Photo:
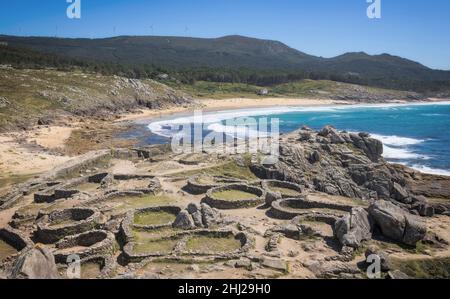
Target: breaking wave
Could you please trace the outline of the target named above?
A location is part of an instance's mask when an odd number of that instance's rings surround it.
[[[347,106],[343,105],[339,106],[294,107],[290,106],[248,109],[229,110],[205,113],[199,117],[192,114],[185,116],[174,116],[170,118],[158,120],[148,124],[148,129],[154,134],[168,138],[178,133],[181,125],[192,124],[203,124],[201,129],[234,136],[238,138],[261,136],[262,134],[255,129],[252,130],[244,126],[239,126],[239,122],[229,124],[228,120],[250,117],[258,117],[280,115],[280,129],[288,127],[294,129],[297,122],[299,127],[305,121],[324,125],[324,119],[330,118],[330,122],[336,122],[340,127],[348,125],[347,120],[351,129],[351,117],[340,118],[341,113],[353,112],[358,113],[361,108],[365,113],[367,108],[375,108],[381,110],[392,110],[392,113],[387,112],[385,117],[397,117],[403,113],[396,110],[407,110],[408,106],[437,105],[450,105],[449,101],[439,103],[395,104],[368,104]],[[431,140],[403,136],[374,133],[372,137],[381,141],[384,147],[384,156],[386,160],[407,165],[421,172],[442,175],[450,175],[450,171],[442,169],[430,167],[429,165],[434,165],[436,157],[427,155],[426,145],[421,145]],[[415,107],[419,116],[424,119],[441,117],[440,107],[433,110],[427,109],[424,113]],[[295,113],[308,112],[310,113],[297,119]],[[357,128],[364,130],[364,126],[358,123]],[[421,161],[429,160],[426,167]],[[293,116],[283,117],[284,115],[294,113]],[[436,138],[435,142],[440,141]]]
[[[450,176],[450,171],[445,170],[441,169],[432,168],[427,166],[421,165],[411,165],[410,167],[418,171],[429,174],[439,175]]]

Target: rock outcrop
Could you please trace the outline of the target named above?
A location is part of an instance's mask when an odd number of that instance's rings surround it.
[[[188,230],[196,228],[196,226],[192,216],[191,216],[187,210],[182,210],[177,216],[173,224],[173,225],[174,228],[178,228],[186,230]]]
[[[439,176],[426,175],[402,165],[387,163],[382,157],[383,145],[380,141],[372,138],[366,133],[359,133],[339,132],[335,128],[328,126],[317,132],[306,127],[294,132],[281,136],[279,157],[275,164],[267,165],[263,161],[252,166],[253,172],[262,179],[278,180],[296,183],[306,188],[330,194],[366,200],[391,200],[401,207],[418,213],[423,216],[429,216],[449,213],[449,207],[445,205],[430,205],[423,196],[429,197],[446,198],[450,197],[450,178]]]
[[[12,273],[11,278],[16,279],[56,279],[60,278],[55,261],[55,258],[49,250],[37,247],[26,251],[19,257],[14,266]]]
[[[344,246],[348,246],[354,248],[358,248],[361,244],[362,241],[369,240],[372,238],[372,222],[367,211],[362,208],[353,208],[352,212],[346,215],[335,223],[334,232],[339,241]]]
[[[369,213],[375,223],[380,229],[384,236],[403,243],[413,246],[418,242],[425,238],[427,231],[426,226],[420,218],[409,213],[388,201],[378,201],[369,207]]]
[[[210,227],[220,223],[223,219],[221,215],[217,210],[212,208],[208,205],[203,203],[201,205],[193,203],[190,203],[187,208],[187,209],[180,212],[177,217],[173,224],[173,228],[178,228],[186,230],[189,230],[197,228],[210,228]]]

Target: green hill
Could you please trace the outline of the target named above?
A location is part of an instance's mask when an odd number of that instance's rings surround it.
[[[323,58],[306,54],[277,41],[258,39],[240,36],[230,36],[209,39],[203,38],[140,36],[124,36],[101,39],[74,39],[64,38],[0,36],[0,42],[7,42],[9,47],[25,48],[44,53],[56,54],[61,57],[103,65],[108,64],[107,68],[116,70],[118,65],[133,69],[130,76],[139,77],[142,72],[147,77],[156,67],[178,75],[178,79],[224,82],[234,82],[267,85],[285,83],[305,79],[323,79],[404,90],[425,91],[440,91],[450,89],[450,71],[433,70],[416,62],[388,54],[370,55],[363,53],[348,53],[332,58]]]

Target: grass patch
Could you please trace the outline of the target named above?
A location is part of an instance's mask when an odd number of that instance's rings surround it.
[[[418,241],[420,242],[416,243],[416,246],[414,251],[416,252],[414,253],[421,254],[426,254],[427,252],[430,248],[430,246],[426,244],[425,245],[422,241]]]
[[[134,223],[138,225],[161,225],[173,222],[175,220],[176,216],[173,214],[168,212],[160,211],[147,211],[149,212],[136,213],[134,217]]]
[[[284,195],[293,196],[293,197],[301,195],[301,193],[293,189],[286,188],[282,187],[270,187],[270,190],[274,192],[279,192]]]
[[[217,99],[217,100],[229,98],[243,97],[248,98],[282,97],[327,99],[332,95],[346,93],[354,94],[354,85],[327,80],[312,80],[306,79],[293,82],[266,87],[248,84],[198,81],[194,85],[181,84],[173,82],[168,83],[172,87],[181,90],[199,98]],[[388,94],[402,96],[406,92],[370,87],[361,87],[365,92],[377,95],[381,95]],[[267,96],[259,96],[258,92],[263,89],[267,89],[269,93]]]
[[[253,199],[257,198],[257,195],[250,193],[238,190],[227,190],[223,191],[215,192],[213,194],[216,198],[225,200],[229,201],[246,200]]]
[[[393,269],[398,269],[406,274],[411,277],[419,279],[450,279],[450,258],[430,258],[428,259],[406,260],[394,259],[391,261]]]
[[[144,242],[150,240],[157,240],[166,237],[170,237],[176,235],[176,233],[180,231],[179,230],[171,227],[163,227],[165,228],[161,228],[152,230],[148,230],[136,228],[133,228],[133,236],[136,242]]]
[[[174,88],[179,89],[194,96],[199,98],[218,99],[223,99],[233,97],[241,97],[258,98],[257,92],[263,88],[255,85],[236,83],[223,83],[215,82],[197,81],[195,84],[191,85],[173,83],[169,83],[170,86]]]
[[[145,253],[159,252],[168,253],[172,251],[179,239],[176,237],[177,229],[169,228],[163,228],[152,230],[137,229],[133,229],[133,236],[135,244],[133,248],[133,251],[138,254]]]
[[[163,239],[165,240],[159,239],[161,240],[148,240],[137,243],[136,242],[133,248],[133,251],[138,254],[153,253],[159,252],[164,253],[170,253],[174,248],[178,240],[174,239]]]
[[[188,239],[186,245],[186,249],[189,251],[214,252],[230,252],[241,248],[241,244],[239,240],[235,239],[233,235],[231,235],[228,237],[224,237],[204,236],[200,235],[198,236],[194,236]]]

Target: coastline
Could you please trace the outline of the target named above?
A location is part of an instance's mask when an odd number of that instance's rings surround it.
[[[41,173],[52,169],[63,164],[72,157],[55,153],[54,150],[63,147],[72,132],[83,127],[83,122],[35,127],[31,131],[6,133],[0,134],[1,145],[0,150],[0,173],[4,174],[0,178],[0,189],[2,189],[1,181],[8,177],[24,177]],[[245,109],[296,106],[306,107],[347,106],[422,105],[429,105],[439,103],[450,104],[449,99],[429,99],[428,101],[416,102],[397,101],[377,104],[343,101],[300,98],[263,98],[259,99],[241,98],[231,98],[222,100],[208,99],[195,100],[194,105],[187,107],[174,107],[162,110],[141,109],[135,112],[124,114],[114,121],[105,121],[105,124],[124,123],[132,124],[141,121],[159,120],[192,112],[199,109],[208,112]]]
[[[357,102],[330,100],[332,99],[319,99],[297,98],[260,98],[256,99],[250,98],[230,98],[226,99],[196,99],[193,106],[185,107],[175,107],[162,110],[139,109],[139,112],[126,113],[114,122],[135,121],[144,119],[159,118],[181,113],[193,112],[200,109],[207,112],[213,112],[223,110],[233,110],[251,108],[263,108],[283,106],[295,106],[314,107],[334,105],[353,105]]]
[[[69,138],[74,131],[82,129],[87,123],[74,121],[52,125],[37,126],[30,130],[5,133],[0,133],[0,192],[11,183],[15,183],[51,170],[56,167],[61,166],[74,156],[58,153],[60,149],[64,148]],[[222,100],[206,99],[196,99],[192,106],[186,107],[173,107],[162,110],[140,109],[135,112],[122,114],[117,120],[104,121],[105,125],[112,124],[131,124],[140,120],[159,119],[173,115],[192,112],[199,109],[210,112],[231,109],[258,108],[293,105],[309,107],[332,105],[348,105],[352,103],[339,101],[297,98],[266,98],[260,99],[238,98],[231,98]]]
[[[450,104],[450,99],[429,98],[425,101],[417,101],[411,102],[402,100],[379,103],[360,102],[350,101],[344,101],[328,99],[291,98],[276,98],[272,97],[264,98],[243,98],[211,99],[196,99],[194,105],[186,107],[173,107],[162,110],[139,109],[137,112],[125,113],[113,122],[131,122],[146,119],[160,119],[175,115],[180,115],[193,112],[196,110],[201,110],[205,112],[215,112],[225,110],[229,110],[252,109],[278,107],[295,106],[308,108],[313,107],[342,106],[374,106],[399,105],[421,105],[444,104]]]
[[[321,109],[342,107],[347,109],[373,107],[377,108],[409,106],[446,105],[450,105],[449,99],[430,99],[427,101],[422,101],[410,102],[402,101],[379,103],[369,103],[333,101],[313,101],[306,99],[284,99],[275,105],[264,104],[252,102],[247,99],[240,99],[244,102],[237,102],[238,99],[229,99],[218,105],[211,105],[206,109],[201,109],[210,116],[220,118],[224,114],[231,114],[236,113],[236,117],[251,115],[252,110],[248,108],[254,108],[255,115],[263,111],[270,114],[277,113],[283,113],[283,108],[289,109],[304,108],[306,112],[313,108]],[[195,109],[182,109],[184,110],[172,111],[155,116],[154,113],[145,113],[138,115],[133,115],[134,117],[128,120],[140,125],[155,124],[155,129],[163,122],[178,118],[189,118]],[[405,162],[396,161],[396,157],[389,161],[390,157],[386,156],[386,160],[390,163],[403,165],[415,170],[422,174],[450,177],[450,171],[442,169],[419,165],[411,165]],[[391,149],[391,144],[384,144],[385,147]],[[210,101],[218,101],[216,100],[207,100],[202,103],[207,103]],[[274,108],[274,112],[266,108]],[[275,111],[278,107],[282,111]],[[157,130],[155,134],[160,135]]]

